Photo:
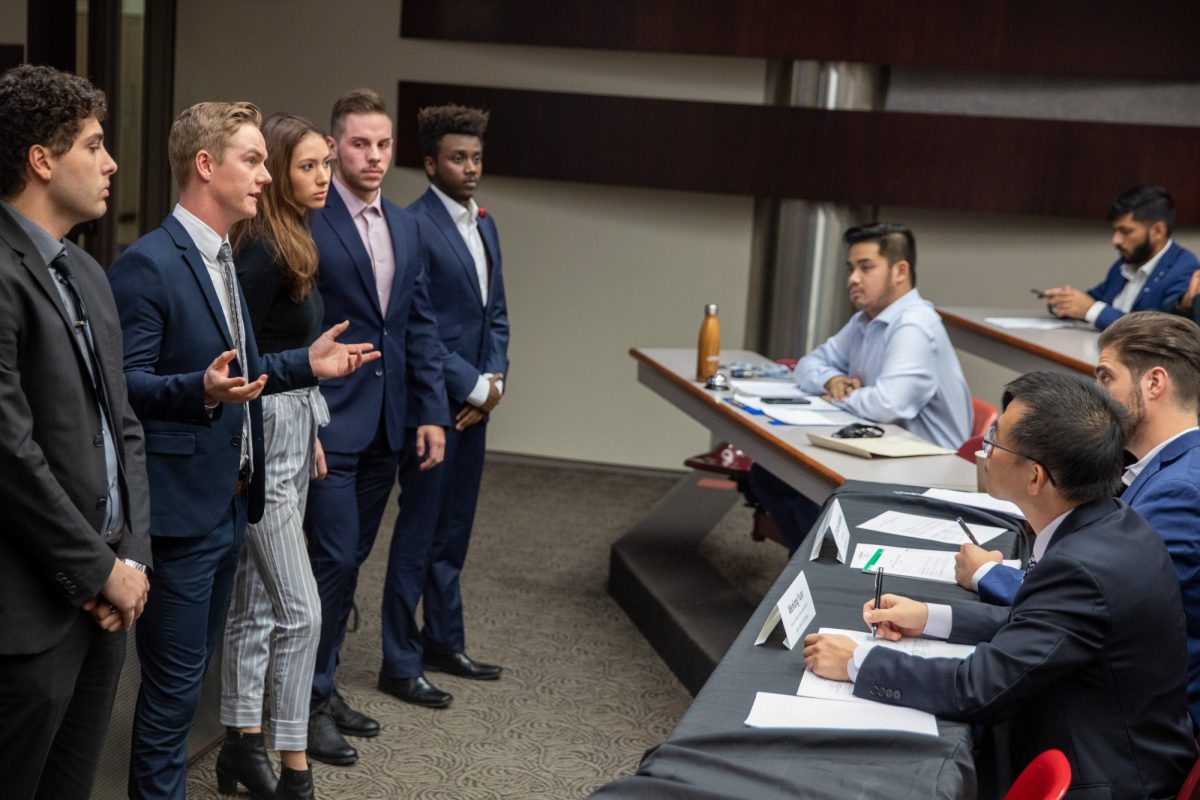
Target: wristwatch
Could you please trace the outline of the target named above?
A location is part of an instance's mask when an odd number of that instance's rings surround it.
[[[121,561],[126,565],[147,575],[150,575],[151,571],[147,565],[129,558],[122,558]]]

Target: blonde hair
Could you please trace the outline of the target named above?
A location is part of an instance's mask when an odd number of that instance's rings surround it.
[[[298,144],[310,134],[323,135],[307,119],[287,113],[274,113],[261,125],[268,152],[267,169],[275,178],[262,189],[257,216],[236,223],[230,236],[233,249],[239,250],[251,241],[261,242],[272,251],[283,272],[283,282],[293,302],[300,302],[312,291],[317,279],[318,254],[309,229],[307,210],[295,200],[290,171],[292,158]]]
[[[192,165],[197,154],[201,151],[209,152],[219,163],[231,138],[242,125],[249,124],[260,127],[262,123],[261,111],[250,102],[202,102],[185,109],[172,124],[168,140],[168,151],[170,166],[174,177],[181,189],[186,188],[192,176]]]

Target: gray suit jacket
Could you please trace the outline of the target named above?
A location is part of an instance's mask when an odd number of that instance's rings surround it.
[[[0,617],[0,654],[41,653],[56,644],[65,634],[84,602],[97,594],[113,568],[114,550],[100,536],[107,490],[104,448],[95,444],[101,428],[98,407],[86,367],[74,343],[67,314],[46,264],[12,217],[0,207],[0,462],[4,465],[0,487]],[[123,503],[129,525],[115,553],[151,565],[148,497],[142,429],[127,403],[122,363],[121,331],[112,295],[102,269],[90,256],[68,242],[68,248],[89,313],[96,348],[112,395],[110,401],[126,475]]]
[[[1062,523],[1045,554],[1024,581],[1011,608],[964,602],[953,607],[952,641],[979,645],[969,659],[921,659],[878,647],[864,659],[855,684],[854,694],[887,703],[922,709],[948,718],[983,723],[1010,720],[1014,772],[1047,748],[1063,750],[1071,764],[1073,780],[1069,798],[1174,798],[1197,754],[1186,703],[1187,672],[1185,622],[1177,578],[1163,541],[1140,516],[1118,499],[1103,499],[1075,508]]]

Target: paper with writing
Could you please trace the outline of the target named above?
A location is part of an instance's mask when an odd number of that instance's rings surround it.
[[[942,519],[889,510],[857,526],[857,528],[955,545],[969,543],[969,539],[953,519]],[[971,523],[971,529],[977,539],[982,544],[1005,533],[1005,529],[998,527]]]
[[[954,574],[955,551],[909,548],[863,543],[856,546],[850,567],[873,573],[882,567],[887,576],[901,576],[952,584],[956,582]],[[1002,562],[1020,569],[1020,562],[1016,560]]]

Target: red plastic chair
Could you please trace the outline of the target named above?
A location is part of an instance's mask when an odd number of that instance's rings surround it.
[[[1042,753],[1027,765],[1005,796],[1005,800],[1060,800],[1066,793],[1070,785],[1072,776],[1070,766],[1064,754],[1055,748]]]
[[[957,452],[958,456],[972,463],[976,463],[976,459],[975,454],[982,449],[984,436],[982,435],[976,435],[966,440],[960,447]]]
[[[972,404],[974,421],[972,429],[972,436],[983,436],[998,418],[999,413],[996,407],[986,401],[972,397]]]
[[[1177,800],[1200,800],[1200,760],[1198,760],[1191,769],[1184,783],[1177,796]]]

